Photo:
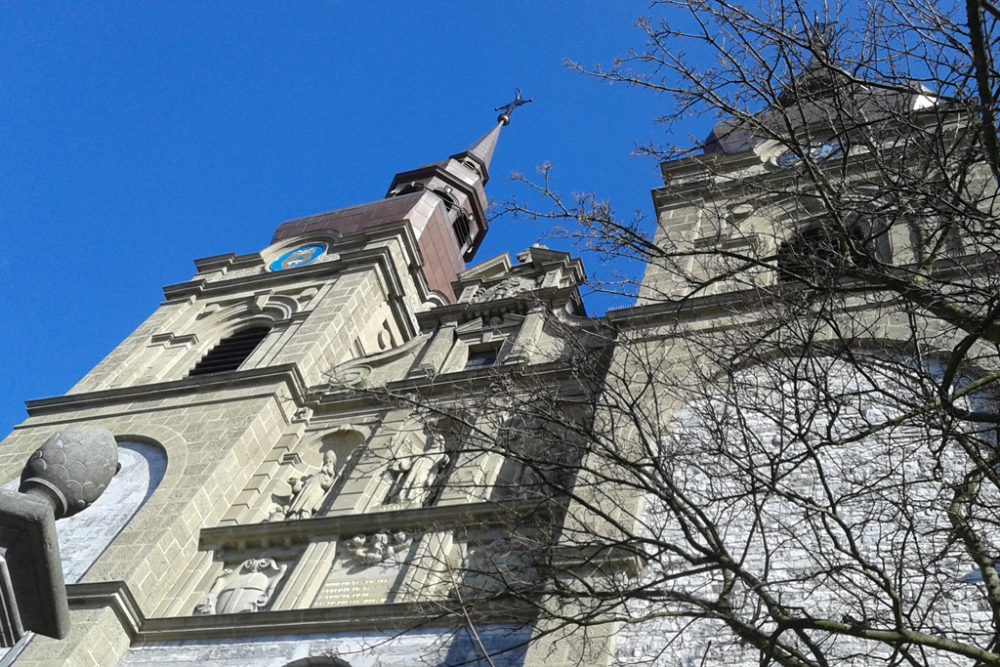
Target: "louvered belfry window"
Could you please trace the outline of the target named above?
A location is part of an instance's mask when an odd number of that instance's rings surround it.
[[[214,374],[237,370],[269,333],[269,327],[263,326],[256,326],[243,329],[222,340],[204,355],[189,373],[189,377]]]

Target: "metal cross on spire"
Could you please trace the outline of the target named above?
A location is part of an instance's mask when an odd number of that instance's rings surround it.
[[[509,103],[495,108],[495,111],[500,112],[497,121],[503,125],[508,125],[510,122],[510,114],[518,107],[533,102],[533,99],[523,99],[520,88],[515,88],[515,98]]]

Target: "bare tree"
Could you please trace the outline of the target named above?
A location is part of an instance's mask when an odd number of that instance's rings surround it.
[[[983,0],[954,5],[916,0],[821,8],[780,0],[753,7],[716,0],[654,2],[659,18],[641,20],[647,44],[606,69],[574,66],[589,76],[664,94],[667,136],[678,137],[693,116],[717,122],[708,140],[642,150],[662,161],[666,187],[655,192],[657,224],[617,217],[611,205],[590,193],[562,198],[544,166],[540,181],[522,179],[543,202],[506,201],[503,212],[542,221],[589,250],[643,261],[644,279],[595,286],[636,295],[637,305],[585,323],[548,311],[546,324],[565,343],[560,360],[496,367],[487,380],[456,385],[442,401],[440,385],[374,394],[461,422],[463,455],[447,482],[511,510],[509,530],[460,558],[461,581],[436,604],[448,611],[516,600],[530,610],[529,655],[563,664],[1000,665],[1000,461],[996,388],[1000,373],[1000,229],[997,224],[997,71],[993,60],[998,11]],[[502,460],[501,471],[487,478],[461,473],[485,455]]]

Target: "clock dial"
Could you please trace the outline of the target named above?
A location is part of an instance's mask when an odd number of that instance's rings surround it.
[[[279,271],[304,266],[313,262],[325,253],[326,249],[324,245],[318,244],[308,244],[296,248],[285,253],[273,261],[269,266],[270,271]]]

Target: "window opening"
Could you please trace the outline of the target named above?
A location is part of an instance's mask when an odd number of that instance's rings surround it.
[[[493,345],[486,347],[470,348],[468,358],[465,366],[465,370],[488,368],[496,366],[499,357],[500,349],[500,345]]]
[[[780,246],[777,253],[778,282],[792,282],[806,278],[826,279],[835,277],[849,265],[858,266],[871,265],[877,262],[890,262],[892,255],[887,227],[878,223],[862,222],[851,228],[849,240],[863,251],[864,255],[851,256],[846,240],[838,238],[824,225],[816,225],[803,231]]]
[[[397,466],[389,468],[388,473],[390,484],[389,488],[381,504],[394,504],[400,502],[401,495],[408,470]]]
[[[470,226],[467,216],[463,214],[459,214],[453,223],[453,231],[460,248],[465,249],[469,243],[470,235]]]
[[[213,374],[234,371],[240,367],[259,345],[268,334],[271,329],[266,326],[255,326],[241,330],[222,340],[202,357],[190,372],[189,377]]]

